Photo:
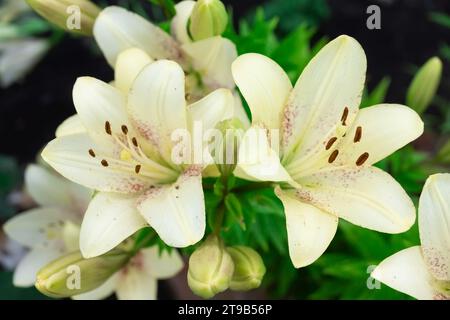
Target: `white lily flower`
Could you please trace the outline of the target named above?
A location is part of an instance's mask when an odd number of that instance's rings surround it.
[[[106,298],[115,293],[119,300],[156,300],[157,296],[157,281],[170,278],[176,275],[183,267],[183,261],[177,251],[173,249],[170,254],[166,251],[160,254],[157,247],[153,247],[142,249],[133,257],[127,265],[113,275],[101,286],[89,292],[72,297],[72,299],[79,300],[96,300]]]
[[[269,137],[261,144],[251,140],[250,129],[241,142],[240,155],[253,154],[264,155],[257,161],[240,161],[238,168],[243,175],[250,179],[279,182],[282,186],[276,188],[276,194],[283,203],[285,210],[290,256],[295,267],[304,267],[315,261],[326,249],[333,238],[340,218],[362,227],[382,232],[397,233],[408,230],[415,222],[415,211],[413,203],[401,186],[388,174],[372,165],[418,137],[423,133],[423,123],[417,113],[405,106],[394,104],[382,104],[359,110],[366,70],[366,57],[359,43],[349,36],[340,36],[326,45],[310,62],[293,88],[286,73],[273,60],[258,54],[245,54],[236,59],[232,66],[233,77],[252,111],[253,126],[273,131],[280,130],[278,141],[269,142]],[[279,153],[275,149],[280,142]]]
[[[220,36],[213,37],[198,41],[192,41],[188,34],[187,24],[196,1],[182,1],[175,6],[176,14],[171,23],[171,30],[172,36],[140,16],[121,7],[111,6],[104,9],[97,18],[94,27],[94,37],[110,65],[116,68],[120,54],[129,48],[138,48],[145,52],[152,60],[167,59],[175,61],[182,65],[187,75],[186,88],[186,98],[191,103],[197,101],[214,90],[220,88],[227,88],[234,91],[235,85],[231,73],[231,64],[237,56],[236,46],[229,40]],[[249,121],[237,93],[234,108],[234,114],[241,120],[244,125],[248,125]]]
[[[373,272],[371,276],[396,290],[407,294],[418,299],[428,300],[435,299],[450,299],[450,174],[436,174],[429,177],[426,182],[419,200],[419,210],[418,215],[421,246],[416,246],[405,249],[383,260]]]
[[[19,263],[15,270],[13,281],[14,285],[20,287],[28,287],[34,285],[37,273],[44,265],[66,253],[78,248],[79,225],[90,200],[91,191],[52,173],[38,165],[29,165],[25,172],[25,182],[28,192],[40,207],[23,212],[5,223],[4,228],[7,235],[30,250]]]
[[[73,97],[79,119],[71,120],[82,124],[86,131],[60,136],[49,143],[43,151],[42,156],[53,168],[68,179],[85,186],[100,191],[90,203],[81,227],[80,250],[86,258],[97,256],[110,250],[140,229],[148,225],[154,228],[163,241],[174,247],[185,247],[196,243],[203,237],[205,229],[205,211],[201,172],[204,165],[177,165],[172,159],[172,149],[175,144],[171,139],[172,132],[179,129],[189,131],[194,121],[202,121],[205,130],[212,128],[229,114],[234,98],[229,89],[218,89],[199,101],[186,107],[184,71],[174,61],[160,60],[146,65],[131,85],[125,81],[121,85],[131,88],[127,97],[118,89],[99,80],[87,77],[79,78],[74,86]],[[120,67],[115,70],[127,70]]]

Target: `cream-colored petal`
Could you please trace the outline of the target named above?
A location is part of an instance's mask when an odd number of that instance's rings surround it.
[[[171,32],[174,37],[178,42],[183,44],[192,42],[188,32],[188,25],[191,14],[196,2],[190,0],[186,0],[180,2],[175,5],[176,13],[172,20],[171,25]]]
[[[375,167],[361,167],[359,168],[344,168],[323,170],[299,181],[302,187],[297,190],[297,195],[301,200],[311,204],[325,211],[336,215],[358,226],[386,233],[400,233],[406,231],[415,223],[415,208],[412,201],[400,185],[389,174]]]
[[[170,163],[171,159],[172,143],[171,136],[174,131],[178,129],[187,129],[186,111],[186,107],[184,85],[184,72],[178,64],[172,61],[164,60],[160,60],[145,67],[138,76],[135,81],[130,92],[128,102],[128,110],[135,126],[141,135],[152,144],[157,147],[164,159]]]
[[[341,120],[346,109],[348,114],[345,124],[350,126],[358,109],[365,80],[366,66],[366,59],[364,51],[358,42],[349,36],[343,35],[330,42],[309,62],[296,83],[288,101],[284,114],[282,129],[283,153],[285,158],[283,162],[295,161],[304,162],[314,154],[323,151],[323,143],[325,143],[332,137],[344,133],[347,127],[343,126]],[[314,158],[309,160],[314,162]]]
[[[170,278],[174,276],[182,270],[184,264],[182,259],[178,251],[174,249],[169,253],[165,250],[160,254],[157,245],[152,247],[141,250],[141,253],[143,256],[144,267],[147,272],[156,279],[165,279]]]
[[[115,273],[100,286],[93,290],[79,295],[74,296],[70,297],[75,300],[101,300],[107,298],[113,294],[116,289],[118,281],[119,273]]]
[[[62,175],[68,179],[89,188],[107,192],[132,193],[140,192],[147,188],[151,183],[152,179],[144,177],[135,173],[135,165],[128,162],[109,158],[109,151],[100,145],[95,143],[87,134],[75,134],[58,138],[49,143],[42,152],[43,159]],[[89,154],[89,150],[93,150],[95,157]],[[102,161],[108,164],[107,166],[102,165]]]
[[[277,63],[269,58],[259,54],[251,53],[239,56],[232,64],[232,71],[234,79],[250,108],[252,115],[252,120],[253,124],[261,125],[267,128],[276,129],[280,128],[285,105],[288,97],[292,90],[292,85],[287,75]]]
[[[18,287],[29,287],[33,286],[36,280],[36,276],[39,270],[46,265],[59,257],[65,253],[56,248],[52,247],[47,248],[34,248],[24,256],[17,266],[14,272],[13,279],[13,284]]]
[[[52,246],[54,241],[62,240],[62,229],[65,221],[73,221],[73,216],[71,213],[58,208],[43,207],[43,208],[31,209],[13,217],[4,224],[3,229],[9,237],[30,248],[35,247],[44,247]]]
[[[421,243],[424,256],[428,269],[436,279],[450,281],[450,174],[435,174],[428,178],[420,197],[419,206],[419,227]]]
[[[140,229],[148,225],[136,209],[136,197],[123,196],[118,194],[110,193],[98,193],[91,202],[88,208],[82,223],[80,237],[80,250],[85,258],[89,258],[101,255],[114,248],[127,238]]]
[[[244,128],[247,129],[250,127],[250,120],[245,110],[240,96],[236,89],[233,91],[234,101],[235,99],[234,106],[233,117],[234,117],[238,118],[241,122]]]
[[[245,174],[258,180],[265,181],[287,182],[294,183],[289,175],[280,163],[278,152],[271,147],[273,145],[277,145],[279,138],[271,136],[271,142],[267,136],[267,130],[257,127],[252,127],[245,133],[239,146],[238,163],[239,170],[242,170]]]
[[[190,58],[195,70],[201,74],[203,83],[211,90],[219,88],[224,88],[233,89],[235,85],[231,73],[231,65],[237,56],[236,46],[229,40],[218,36],[190,43],[184,44],[182,48]]]
[[[233,117],[234,99],[230,90],[226,89],[217,89],[202,99],[188,106],[188,117],[191,129],[193,127],[195,122],[202,125],[203,131],[214,128],[220,121],[232,118]]]
[[[135,79],[140,72],[145,66],[154,61],[144,51],[138,48],[132,48],[122,51],[118,56],[117,61],[115,67],[115,87],[119,89],[123,94],[127,95]]]
[[[76,82],[73,89],[73,99],[75,107],[82,123],[89,132],[107,135],[105,131],[105,125],[107,121],[109,122],[113,133],[121,134],[121,125],[125,125],[132,130],[128,117],[126,109],[126,96],[116,88],[100,80],[90,77],[79,77]]]
[[[286,218],[286,224],[288,236],[289,251],[292,262],[296,268],[304,267],[309,265],[316,261],[325,251],[333,239],[337,229],[338,224],[338,220],[337,216],[325,212],[313,206],[300,201],[296,197],[294,191],[283,191],[279,186],[276,190],[277,197],[282,201]]]
[[[419,137],[423,132],[424,125],[418,114],[409,107],[395,104],[381,104],[360,110],[356,118],[341,144],[337,146],[340,153],[333,165],[355,165],[359,157],[366,152],[370,155],[363,165],[369,166],[383,159],[392,153]]]
[[[140,268],[129,265],[124,269],[120,272],[116,292],[116,294],[119,300],[156,300],[157,296],[157,280],[144,270]]]
[[[37,165],[31,164],[25,169],[25,185],[28,192],[37,203],[42,206],[55,206],[78,212],[84,211],[91,197],[91,191],[88,189],[73,183],[49,170]]]
[[[134,47],[140,48],[153,58],[178,60],[181,56],[181,52],[176,42],[168,34],[139,15],[116,6],[111,6],[104,9],[96,19],[93,32],[95,39],[110,65],[115,66],[119,54],[123,51],[129,48]]]
[[[55,136],[57,137],[61,137],[61,136],[86,132],[86,129],[83,124],[78,114],[76,114],[68,118],[60,124],[56,130]]]
[[[398,291],[405,293],[417,299],[424,300],[433,300],[437,294],[433,288],[433,282],[431,274],[428,271],[422,255],[420,246],[415,246],[400,251],[382,261],[372,273],[371,276],[375,279]]]
[[[205,211],[204,196],[202,186],[201,173],[198,168],[191,168],[178,178],[176,182],[171,185],[150,189],[140,200],[137,208],[152,228],[153,227],[160,237],[167,245],[175,247],[186,247],[194,244],[202,239],[205,231]]]

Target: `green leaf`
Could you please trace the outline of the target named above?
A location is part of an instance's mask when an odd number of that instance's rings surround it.
[[[239,226],[240,225],[241,229],[245,230],[246,229],[246,225],[244,220],[244,216],[241,204],[239,200],[236,196],[235,194],[231,193],[225,197],[225,205],[228,213],[230,213],[233,221],[238,222]]]
[[[385,102],[385,100],[391,81],[390,77],[384,77],[377,85],[368,95],[366,91],[366,93],[361,103],[361,108],[371,106]]]

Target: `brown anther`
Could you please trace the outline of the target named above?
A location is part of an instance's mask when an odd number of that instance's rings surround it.
[[[128,132],[128,129],[126,125],[122,125],[121,128],[121,129],[124,135],[125,133],[125,136]]]
[[[135,169],[136,174],[138,174],[139,173],[141,169],[141,165],[137,165],[136,164]]]
[[[89,149],[89,151],[88,151],[90,156],[94,158],[95,158],[96,154],[95,156],[95,153],[93,149]]]
[[[337,139],[337,137],[333,137],[327,142],[326,146],[326,150],[329,150],[336,141]]]
[[[333,163],[337,157],[339,153],[339,151],[338,150],[334,150],[329,157],[328,162],[329,163]]]
[[[112,134],[111,125],[109,121],[106,121],[105,124],[105,132],[110,135]]]
[[[362,127],[360,126],[358,126],[355,133],[354,139],[354,143],[356,143],[360,141],[362,136]]]
[[[360,166],[364,164],[365,162],[369,157],[369,154],[370,153],[366,152],[364,153],[357,159],[356,164],[358,166]]]
[[[349,112],[349,111],[348,107],[345,107],[341,118],[342,125],[346,126],[346,122]]]
[[[132,139],[132,144],[136,147],[138,147],[138,143],[136,138],[134,136]]]
[[[108,163],[104,158],[101,162],[102,166],[107,167],[108,167],[109,164]]]

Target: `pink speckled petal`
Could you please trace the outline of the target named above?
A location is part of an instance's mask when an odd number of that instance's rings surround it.
[[[398,233],[406,231],[415,223],[415,208],[412,201],[400,185],[389,174],[375,167],[362,167],[360,168],[342,168],[338,169],[328,168],[304,178],[298,183],[302,186],[297,191],[297,196],[302,200],[359,226],[377,231],[389,233]]]
[[[419,203],[419,229],[422,248],[429,271],[433,274],[436,279],[450,281],[450,174],[437,174],[429,177],[422,192]]]

